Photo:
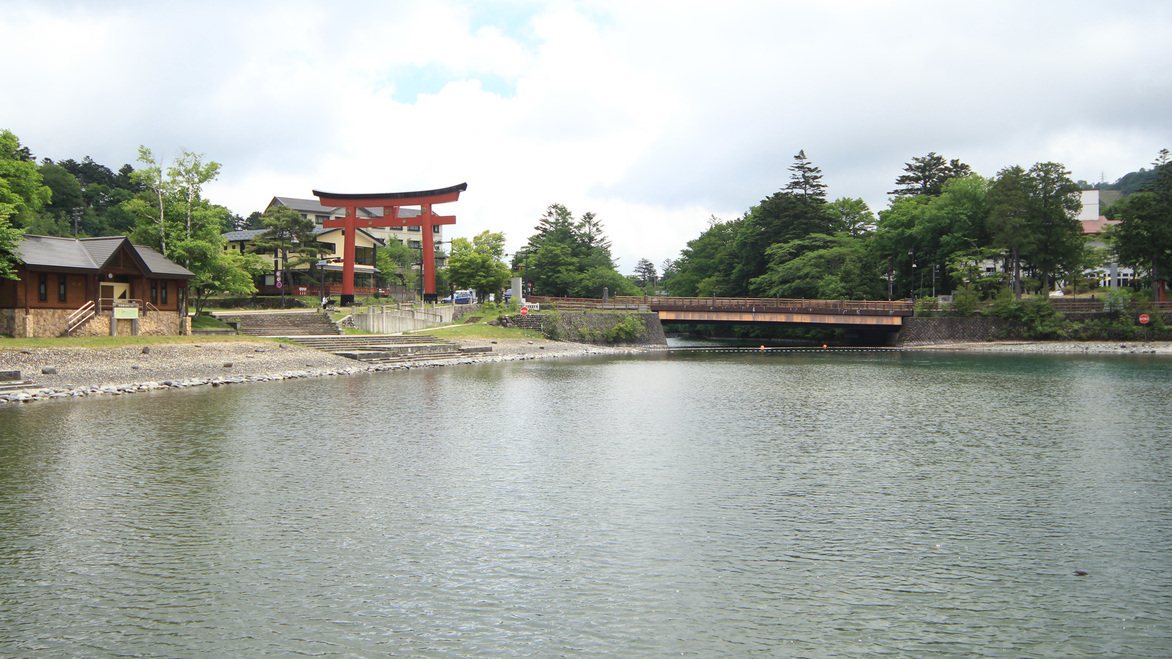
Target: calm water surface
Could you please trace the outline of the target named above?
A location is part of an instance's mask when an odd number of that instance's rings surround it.
[[[904,353],[900,354],[686,355],[517,362],[0,407],[0,655],[7,656],[697,656],[1170,656],[1172,640],[1172,360],[1152,357],[1079,358]]]

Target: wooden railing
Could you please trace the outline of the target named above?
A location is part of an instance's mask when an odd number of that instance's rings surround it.
[[[653,296],[617,296],[606,301],[588,298],[559,298],[534,296],[526,299],[543,304],[548,304],[562,310],[573,311],[591,309],[649,311],[653,306],[690,307],[742,309],[754,307],[764,309],[813,309],[831,311],[881,311],[912,312],[914,303],[904,300],[829,300],[774,298],[687,297]]]
[[[67,322],[66,335],[71,334],[77,329],[83,325],[96,315],[95,306],[94,302],[91,300],[86,302],[83,306],[71,313],[67,318]]]

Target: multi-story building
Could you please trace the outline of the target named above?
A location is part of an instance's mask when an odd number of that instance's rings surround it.
[[[296,210],[304,219],[312,219],[320,228],[326,220],[344,217],[345,209],[338,207],[326,207],[320,204],[318,200],[275,196],[265,210],[274,206],[284,206]],[[421,226],[406,226],[391,228],[372,227],[365,230],[385,244],[388,240],[396,240],[412,249],[422,249]],[[382,217],[382,208],[359,208],[358,213],[361,218]],[[432,226],[433,238],[436,245],[444,243],[440,225]],[[417,216],[421,213],[421,209],[402,208],[399,213],[405,218]]]

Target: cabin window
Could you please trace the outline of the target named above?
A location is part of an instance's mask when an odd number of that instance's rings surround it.
[[[59,275],[58,288],[58,298],[59,302],[67,302],[67,275]]]
[[[158,280],[151,280],[150,285],[150,298],[151,304],[156,305],[158,304]]]
[[[47,300],[47,274],[40,274],[38,284],[38,299],[43,302]]]
[[[168,302],[168,284],[166,280],[162,280],[160,283],[160,300],[162,305],[166,305]]]

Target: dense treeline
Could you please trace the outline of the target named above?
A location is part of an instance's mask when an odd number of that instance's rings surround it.
[[[1050,291],[1058,282],[1087,286],[1090,272],[1111,257],[1134,268],[1150,282],[1172,267],[1172,169],[1163,150],[1141,191],[1118,202],[1110,212],[1125,221],[1108,236],[1115,255],[1090,247],[1075,218],[1081,206],[1080,186],[1060,163],[1044,162],[1029,167],[1009,166],[990,179],[974,173],[967,164],[932,153],[908,161],[896,184],[891,204],[876,217],[861,199],[827,200],[820,170],[801,151],[794,157],[789,183],[738,218],[727,221],[712,217],[706,230],[683,249],[679,258],[665,264],[660,287],[675,296],[753,296],[836,299],[920,298],[955,291],[964,296],[989,299],[1005,288],[1014,293]]]

